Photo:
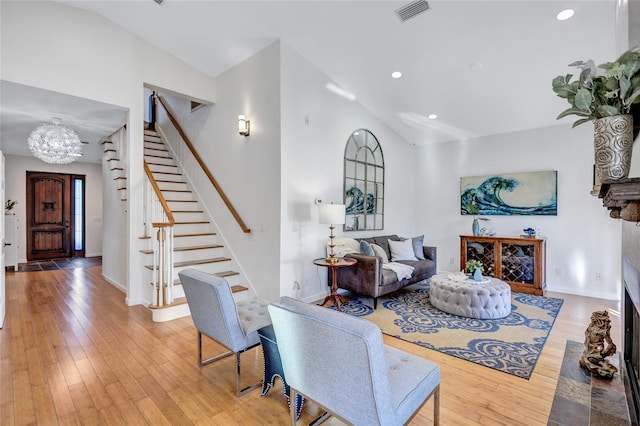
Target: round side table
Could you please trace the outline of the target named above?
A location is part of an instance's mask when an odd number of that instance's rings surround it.
[[[326,297],[320,306],[323,306],[327,303],[332,300],[335,305],[337,310],[340,311],[340,305],[348,304],[342,296],[338,294],[337,279],[337,272],[338,268],[354,266],[357,262],[357,260],[352,258],[338,258],[338,262],[332,263],[327,262],[325,258],[320,258],[313,261],[314,265],[330,268],[332,277],[331,294]]]

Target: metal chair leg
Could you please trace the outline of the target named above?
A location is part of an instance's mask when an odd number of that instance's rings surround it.
[[[262,380],[254,384],[252,384],[241,389],[241,365],[240,358],[241,354],[259,345],[259,343],[255,345],[238,352],[229,351],[222,354],[211,357],[205,360],[202,359],[202,333],[198,331],[198,340],[197,344],[198,348],[198,366],[201,367],[232,355],[236,353],[236,395],[241,396],[253,389],[262,386]]]

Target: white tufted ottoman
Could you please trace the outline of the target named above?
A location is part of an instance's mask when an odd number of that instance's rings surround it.
[[[508,284],[495,278],[485,277],[485,281],[479,282],[471,280],[457,281],[449,279],[448,274],[432,275],[430,286],[430,302],[436,308],[442,311],[456,315],[481,319],[496,319],[505,317],[511,313],[511,290]]]

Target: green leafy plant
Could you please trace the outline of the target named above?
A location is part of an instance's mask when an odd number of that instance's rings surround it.
[[[5,210],[7,211],[11,211],[16,204],[18,204],[18,201],[16,200],[7,199],[5,203]]]
[[[467,271],[467,272],[473,274],[478,268],[482,273],[483,271],[483,264],[479,260],[473,259],[466,262],[465,267]]]
[[[609,116],[629,114],[633,104],[640,102],[640,45],[625,52],[615,62],[609,62],[596,66],[593,60],[577,61],[569,65],[577,67],[581,70],[577,80],[571,81],[573,75],[558,76],[553,79],[552,86],[553,90],[558,96],[567,100],[571,106],[558,115],[557,119],[570,115],[576,115],[581,118],[574,122],[573,127],[589,121]]]

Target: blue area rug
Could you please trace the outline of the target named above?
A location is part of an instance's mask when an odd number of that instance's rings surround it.
[[[512,313],[503,319],[485,320],[462,317],[443,312],[433,307],[429,301],[429,284],[427,280],[378,299],[378,308],[374,312],[372,298],[347,294],[349,304],[341,307],[343,312],[369,320],[379,326],[384,333],[418,345],[526,379],[530,378],[545,343],[563,303],[562,299],[545,297],[512,292]]]

